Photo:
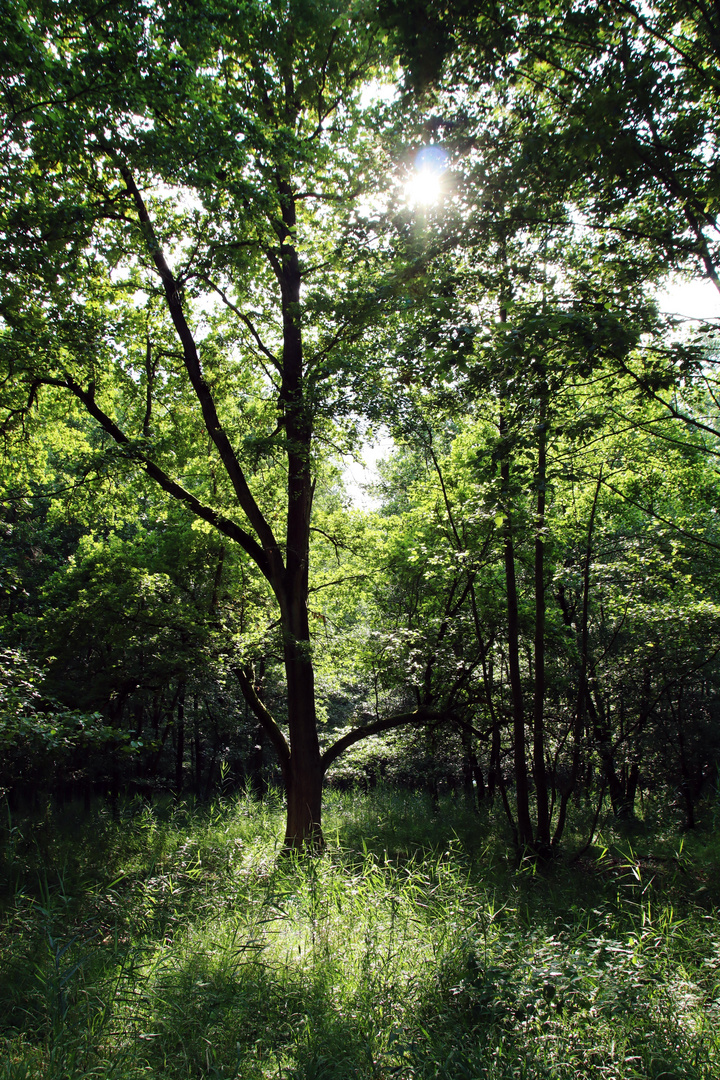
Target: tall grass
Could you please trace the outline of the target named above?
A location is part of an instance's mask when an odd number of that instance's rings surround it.
[[[282,814],[278,799],[257,803],[247,796],[196,809],[187,806],[127,807],[117,822],[100,809],[88,819],[8,822],[2,835],[5,883],[0,929],[0,1076],[3,1080],[209,1076],[281,1080],[571,1078],[716,1078],[720,1073],[720,932],[715,918],[713,864],[673,840],[644,837],[641,856],[629,837],[608,835],[578,866],[510,867],[502,827],[447,798],[436,814],[421,796],[381,791],[369,796],[330,796],[326,821],[328,848],[323,856],[303,862],[277,858]]]

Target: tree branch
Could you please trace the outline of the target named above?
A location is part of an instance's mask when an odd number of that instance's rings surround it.
[[[403,726],[414,724],[420,724],[432,721],[443,720],[447,718],[445,714],[426,708],[421,708],[411,712],[398,714],[388,717],[349,732],[338,740],[322,754],[321,764],[324,773],[330,765],[346,750],[357,742],[374,735]]]
[[[249,488],[243,471],[219,419],[213,397],[203,376],[195,342],[183,312],[179,285],[166,261],[141,194],[128,167],[121,163],[120,171],[128,191],[132,197],[154,263],[162,281],[169,312],[182,346],[185,366],[200,406],[206,428],[217,449],[234,489],[241,507],[258,536],[266,554],[261,569],[275,587],[281,582],[284,569],[280,550],[271,528],[257,504]]]
[[[602,480],[603,485],[626,502],[635,507],[653,519],[656,520],[669,527],[682,536],[690,540],[715,550],[720,550],[720,544],[715,543],[699,535],[688,532],[669,519],[653,511],[649,508],[634,500],[610,484],[607,480]]]
[[[232,670],[238,680],[243,696],[269,738],[278,756],[284,776],[290,766],[290,749],[284,735],[276,722],[258,695],[251,679],[246,671],[239,666],[233,666]]]
[[[199,274],[195,276],[200,280],[204,281],[208,286],[220,296],[223,302],[243,323],[249,331],[261,352],[272,364],[277,371],[282,375],[282,367],[278,359],[264,344],[259,334],[254,325],[247,315],[235,304],[229,299],[224,291],[218,286],[206,275]]]
[[[264,575],[269,579],[271,570],[267,555],[254,538],[233,521],[202,503],[190,492],[186,490],[137,448],[128,437],[96,403],[93,388],[86,392],[68,375],[65,380],[48,378],[40,380],[43,384],[68,389],[85,407],[90,414],[125,452],[130,459],[142,465],[148,474],[166,492],[190,508],[192,512],[238,544],[253,560]]]

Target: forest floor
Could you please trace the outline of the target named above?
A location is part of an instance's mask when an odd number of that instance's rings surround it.
[[[325,855],[299,863],[277,858],[283,818],[279,798],[228,797],[209,806],[127,804],[114,819],[106,807],[6,820],[0,829],[0,1080],[161,1077],[165,1080],[204,1076],[255,1080],[500,1080],[504,1078],[714,1080],[720,1075],[720,849],[712,828],[685,839],[646,821],[621,834],[606,825],[594,847],[573,863],[573,837],[568,838],[568,857],[543,870],[513,865],[502,823],[470,812],[461,800],[445,799],[436,811],[421,795],[381,790],[368,795],[327,795]]]

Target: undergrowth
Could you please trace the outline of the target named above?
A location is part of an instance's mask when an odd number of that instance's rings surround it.
[[[303,862],[277,858],[283,811],[279,799],[233,798],[205,807],[127,805],[115,820],[101,807],[90,816],[7,819],[2,833],[3,887],[0,920],[0,1079],[5,1080],[208,1076],[252,1080],[481,1080],[590,1077],[710,1080],[720,1075],[720,933],[715,916],[718,891],[712,834],[683,846],[670,831],[611,831],[576,863],[559,861],[541,872],[532,863],[513,868],[501,823],[472,814],[460,801],[444,800],[435,812],[422,796],[382,790],[367,796],[329,794],[326,816],[327,851]]]

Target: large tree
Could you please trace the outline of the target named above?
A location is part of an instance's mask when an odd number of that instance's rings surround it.
[[[191,513],[237,545],[260,572],[276,605],[287,691],[286,728],[270,714],[255,685],[251,653],[240,648],[234,668],[243,693],[269,737],[282,765],[288,804],[286,845],[303,846],[319,841],[323,773],[339,753],[371,729],[352,730],[322,754],[319,744],[308,602],[311,526],[318,460],[327,449],[348,445],[358,404],[362,331],[392,290],[378,283],[384,246],[361,216],[372,214],[373,189],[389,170],[382,151],[383,111],[362,93],[381,68],[381,46],[362,4],[316,0],[176,5],[124,0],[108,5],[50,0],[16,8],[4,19],[2,179],[7,196],[0,226],[4,241],[1,307],[7,426],[34,422],[28,409],[38,402],[58,408],[68,398],[97,424],[97,451],[142,472]],[[392,717],[383,726],[413,719]]]

